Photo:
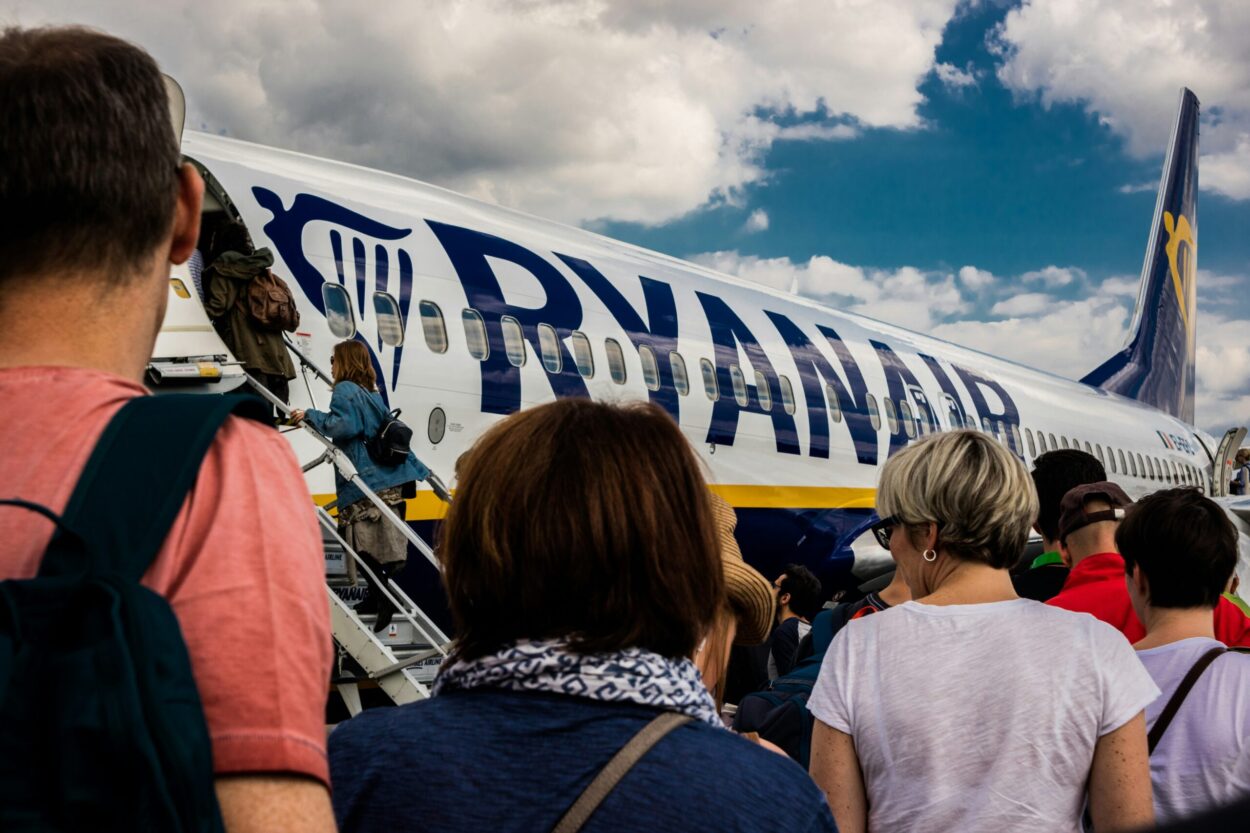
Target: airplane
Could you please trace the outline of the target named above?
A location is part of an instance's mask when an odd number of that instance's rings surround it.
[[[204,239],[225,217],[243,221],[257,246],[268,246],[297,299],[302,322],[292,346],[314,364],[327,361],[334,342],[356,338],[370,350],[382,397],[414,428],[413,449],[430,468],[451,480],[455,462],[486,429],[510,413],[561,397],[586,396],[605,401],[649,400],[673,415],[706,467],[710,487],[737,508],[739,544],[747,561],[771,579],[793,562],[808,565],[832,592],[888,568],[889,556],[868,537],[879,467],[910,442],[932,432],[968,427],[991,435],[1027,464],[1050,449],[1079,448],[1095,455],[1132,497],[1183,484],[1220,496],[1228,479],[1226,460],[1245,432],[1230,432],[1221,443],[1194,426],[1196,301],[1198,98],[1183,88],[1163,170],[1133,321],[1125,348],[1076,382],[598,235],[469,198],[409,178],[218,136],[186,132],[182,150],[205,178]],[[194,276],[186,265],[172,269],[169,311],[149,371],[154,388],[192,382],[223,391],[245,380],[204,314]],[[415,558],[399,583],[422,605],[442,610],[436,570]],[[407,520],[428,539],[446,506],[425,486],[406,506]],[[293,407],[326,407],[328,387],[307,365],[291,386]],[[333,499],[331,474],[323,468],[308,473],[309,490],[322,505]],[[300,432],[288,434],[305,460],[321,450]]]

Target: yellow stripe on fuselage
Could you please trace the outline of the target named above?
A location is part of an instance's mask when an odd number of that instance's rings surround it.
[[[712,484],[709,488],[737,509],[872,509],[875,504],[875,488],[779,486],[733,485]],[[406,521],[442,520],[448,507],[431,491],[420,491],[415,498],[406,501]],[[317,505],[323,506],[334,500],[334,494],[317,494],[312,496]]]

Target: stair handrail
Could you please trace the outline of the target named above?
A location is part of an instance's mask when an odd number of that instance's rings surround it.
[[[332,377],[319,367],[294,341],[289,333],[283,332],[282,336],[287,347],[297,358],[304,367],[312,371],[321,380],[327,384],[333,386],[333,381]]]
[[[305,421],[300,421],[299,426],[324,446],[328,457],[345,479],[360,489],[362,493],[380,512],[382,517],[398,529],[437,570],[442,571],[441,564],[428,544],[414,532],[404,519],[398,517],[391,509],[365,482],[348,456],[329,439],[315,429]],[[247,373],[248,384],[259,394],[268,401],[284,415],[289,416],[292,411],[289,405],[277,397],[253,377]]]
[[[337,524],[325,510],[318,506],[317,511],[319,521],[324,529],[331,534],[344,551],[344,555],[353,559],[359,569],[363,569],[370,582],[372,587],[376,587],[396,610],[432,648],[445,658],[448,654],[447,646],[450,641],[446,634],[433,622],[393,580],[389,579],[383,582],[338,531]],[[414,614],[421,616],[419,622]]]

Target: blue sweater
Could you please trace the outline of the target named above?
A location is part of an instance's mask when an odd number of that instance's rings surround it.
[[[451,692],[408,706],[370,710],[339,726],[328,738],[335,813],[342,833],[422,831],[490,831],[494,833],[543,833],[552,827],[605,764],[657,711],[640,705],[602,702],[556,694],[479,689]],[[585,833],[616,831],[709,831],[778,831],[806,833],[837,831],[823,795],[797,763],[730,733],[702,723],[688,723],[664,738],[626,775],[584,826]]]
[[[375,492],[412,481],[424,480],[430,471],[411,453],[404,464],[394,467],[381,467],[368,455],[364,440],[376,434],[387,411],[379,394],[365,389],[350,381],[341,381],[334,386],[329,412],[310,409],[305,412],[305,420],[314,428],[329,439],[347,455],[368,487]],[[335,474],[337,505],[341,509],[364,498],[360,489],[345,479],[336,469]]]

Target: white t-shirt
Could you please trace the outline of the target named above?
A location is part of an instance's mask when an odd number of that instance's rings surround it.
[[[869,804],[868,829],[879,831],[993,831],[1078,832],[1096,740],[1133,719],[1160,693],[1121,632],[1087,614],[1070,612],[1025,599],[986,604],[938,606],[909,602],[851,622],[833,639],[808,705],[814,717],[854,738]]]
[[[1243,795],[1232,777],[1241,757],[1250,753],[1250,654],[1228,653],[1217,658],[1198,679],[1173,719],[1150,760],[1157,819],[1162,822],[1189,816],[1229,802]],[[1147,723],[1151,728],[1180,683],[1197,660],[1210,649],[1222,645],[1214,639],[1192,638],[1137,652],[1139,658],[1163,693],[1147,710]]]

